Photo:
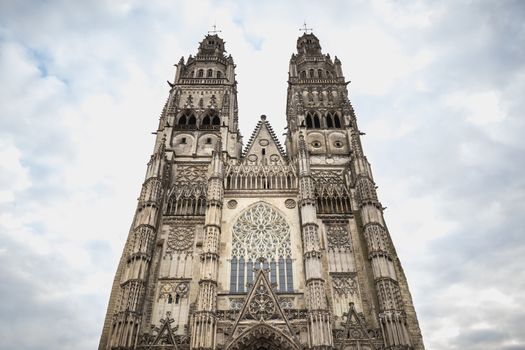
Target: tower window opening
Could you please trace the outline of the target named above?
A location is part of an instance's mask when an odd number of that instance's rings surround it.
[[[313,124],[312,117],[310,114],[307,114],[306,119],[306,127],[309,129],[313,128]]]
[[[309,76],[310,78],[314,78],[314,69],[310,69],[309,72]]]
[[[341,128],[341,123],[338,115],[336,113],[334,116],[334,122],[335,128]]]
[[[211,122],[212,125],[220,125],[220,119],[218,115],[214,115]]]
[[[173,302],[173,298],[171,292],[169,295],[168,293],[168,297],[167,300],[168,304],[172,304]]]
[[[196,119],[194,115],[191,115],[188,120],[188,125],[196,125]]]
[[[212,143],[212,139],[210,138],[206,138],[206,144],[211,144]]]
[[[177,293],[176,292],[175,299],[175,304],[179,304],[180,302],[180,295]]]
[[[301,73],[301,79],[305,79],[306,77],[306,71],[301,71],[300,75]]]
[[[222,78],[222,74],[221,71],[217,71],[217,78]]]
[[[199,69],[198,72],[198,77],[203,77],[204,76],[204,72],[203,69]]]
[[[329,128],[333,128],[334,126],[334,122],[332,116],[331,112],[330,114],[329,112],[326,116],[326,127]]]
[[[322,69],[318,69],[318,77],[321,78],[323,77],[323,73]]]
[[[210,125],[211,121],[210,122],[210,117],[208,116],[206,116],[203,118],[202,125]]]
[[[186,125],[187,123],[187,119],[185,115],[183,115],[179,118],[178,123],[178,125]]]
[[[183,144],[186,144],[187,142],[187,141],[186,137],[182,137],[184,138],[181,138],[181,142],[179,143]]]
[[[213,71],[212,69],[208,69],[207,72],[207,77],[213,77]]]
[[[263,157],[266,153],[266,152],[265,148],[261,148],[263,149],[261,150]]]
[[[320,125],[320,120],[318,115],[314,115],[313,121],[314,123],[314,128],[318,128],[322,127]]]

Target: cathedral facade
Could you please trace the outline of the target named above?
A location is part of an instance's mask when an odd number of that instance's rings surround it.
[[[238,125],[237,86],[233,57],[226,54],[224,42],[217,34],[207,35],[200,44],[196,55],[180,59],[159,123],[154,151],[148,164],[136,211],[113,284],[99,349],[223,349],[228,350],[261,349],[330,349],[353,350],[392,349],[425,349],[405,276],[384,220],[370,166],[363,152],[355,114],[350,102],[340,60],[322,52],[318,37],[307,32],[297,39],[297,51],[290,58],[286,113],[287,123],[285,147],[281,145],[266,117],[261,116],[248,142],[243,145]]]

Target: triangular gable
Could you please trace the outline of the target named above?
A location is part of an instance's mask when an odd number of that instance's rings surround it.
[[[280,321],[286,325],[285,327],[291,336],[294,334],[288,320],[283,311],[266,273],[261,268],[258,272],[248,294],[245,302],[238,316],[233,328],[232,333],[234,335],[240,322],[244,322],[253,323],[253,321],[265,322]]]
[[[366,326],[357,313],[354,306],[354,302],[349,304],[349,309],[343,337],[343,341],[340,346],[340,350],[342,350],[346,344],[350,344],[359,343],[363,345],[368,345],[371,349],[375,349],[374,344],[368,333]]]
[[[257,124],[250,138],[243,154],[244,157],[250,159],[249,156],[253,155],[257,156],[258,161],[262,159],[262,149],[265,149],[265,156],[268,160],[273,155],[279,155],[282,162],[286,157],[285,153],[269,122],[266,120],[266,116],[262,115],[260,120]]]
[[[169,318],[169,314],[165,319],[160,320],[161,324],[162,324],[155,339],[152,344],[147,349],[154,349],[159,348],[177,350],[176,342],[171,325],[174,320]]]

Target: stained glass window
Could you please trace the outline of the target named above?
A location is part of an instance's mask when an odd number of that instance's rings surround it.
[[[230,282],[230,291],[233,293],[246,291],[246,283],[251,283],[253,279],[253,270],[262,268],[269,271],[269,277],[272,282],[277,283],[279,291],[293,291],[293,277],[290,238],[290,227],[283,216],[268,204],[259,202],[241,214],[233,226],[231,271]]]

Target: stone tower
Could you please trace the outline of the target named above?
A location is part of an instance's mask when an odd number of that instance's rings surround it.
[[[197,55],[179,61],[168,99],[161,115],[153,154],[150,159],[135,215],[114,280],[99,349],[223,349],[227,350],[264,349],[298,350],[304,348],[353,350],[392,349],[424,349],[416,315],[403,271],[384,221],[370,167],[362,150],[355,114],[350,103],[340,61],[323,54],[317,36],[305,33],[297,40],[297,53],[292,55],[289,67],[286,150],[282,148],[266,117],[262,115],[244,149],[238,127],[237,94],[233,58],[226,54],[224,41],[216,35],[207,35],[200,44]]]

